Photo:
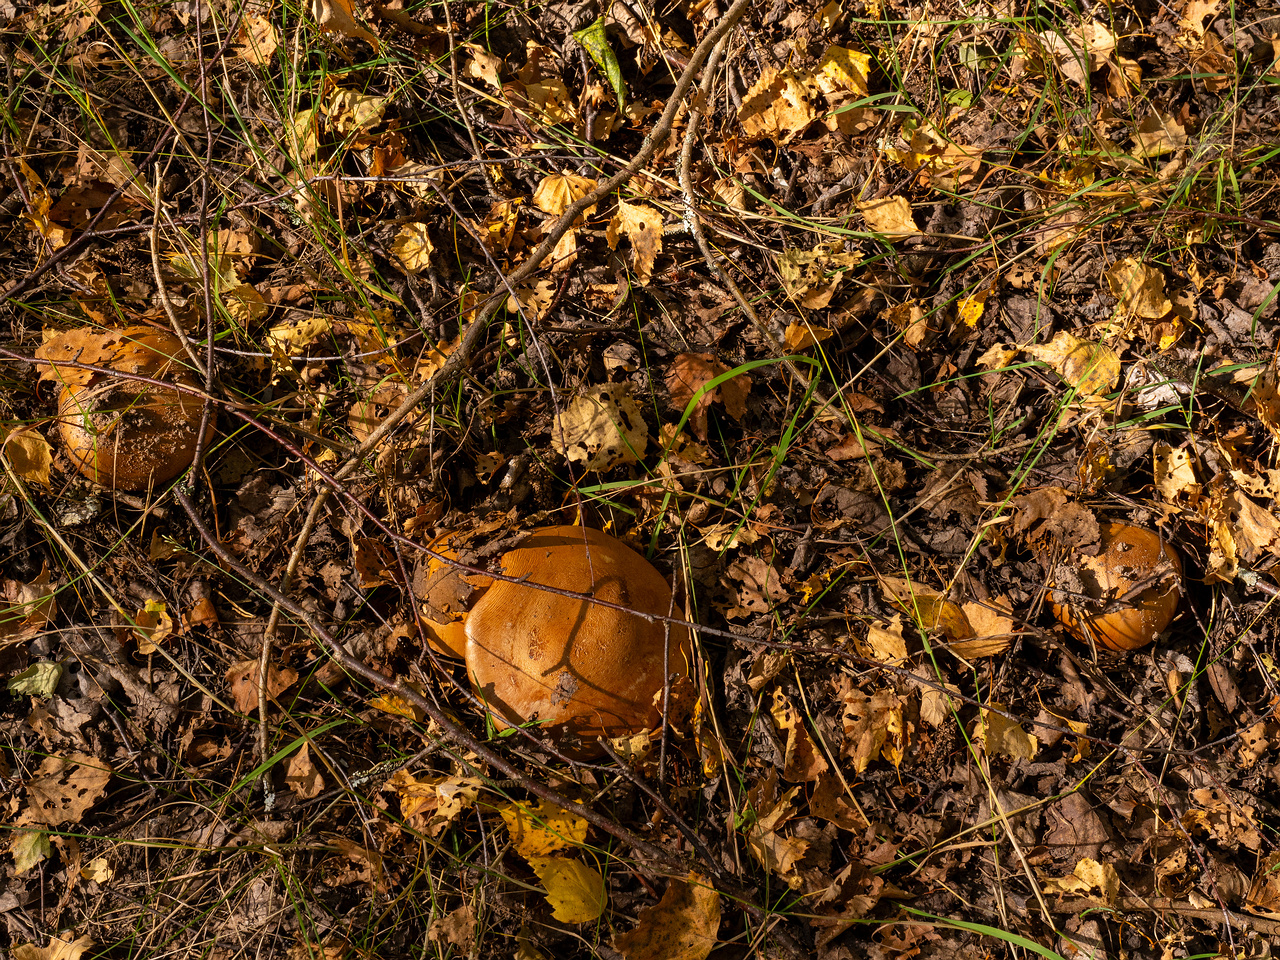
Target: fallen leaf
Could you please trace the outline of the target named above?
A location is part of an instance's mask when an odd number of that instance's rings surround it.
[[[869,231],[875,233],[897,238],[913,236],[920,232],[914,220],[910,202],[901,196],[892,196],[870,201],[860,202],[856,205],[863,216]]]
[[[601,384],[587,388],[570,402],[556,417],[552,432],[552,448],[570,461],[582,463],[586,470],[605,471],[617,466],[640,462],[647,450],[648,428],[627,382]]]
[[[828,770],[829,764],[818,750],[810,736],[803,717],[795,706],[781,690],[775,690],[772,695],[773,701],[770,712],[779,731],[787,736],[783,767],[780,773],[781,778],[793,783],[813,781]]]
[[[630,204],[619,200],[617,211],[611,219],[606,230],[606,239],[611,250],[616,250],[620,238],[625,237],[630,241],[632,249],[632,265],[639,283],[643,286],[650,282],[656,257],[661,252],[663,239],[662,214],[655,208],[646,204]]]
[[[712,388],[708,385],[717,378],[729,372],[729,368],[714,359],[710,354],[684,353],[674,357],[666,376],[666,383],[673,406],[688,413],[688,421],[695,435],[705,442],[708,432],[708,410],[712,402],[721,401],[730,415],[739,421],[745,414],[747,397],[751,387],[751,378],[743,373],[724,380]]]
[[[417,222],[410,222],[401,227],[392,244],[391,251],[409,275],[417,275],[431,266],[431,257],[435,251],[425,223]]]
[[[706,880],[692,872],[687,881],[677,878],[671,880],[658,904],[639,910],[637,927],[615,937],[613,944],[626,960],[704,960],[718,943],[718,931],[721,919],[721,896]]]
[[[571,205],[594,190],[598,186],[598,181],[569,173],[560,173],[547,176],[538,184],[533,196],[533,203],[542,212],[558,217]],[[593,204],[585,210],[575,223],[579,224],[594,213],[596,208]]]
[[[748,139],[772,139],[781,144],[788,142],[804,131],[817,117],[804,77],[789,69],[779,70],[769,66],[762,74],[743,99],[737,116]]]
[[[547,801],[538,800],[527,803],[511,803],[500,805],[498,811],[506,825],[516,851],[528,861],[556,851],[581,845],[585,842],[588,824],[586,820]]]
[[[551,906],[553,917],[566,923],[586,923],[598,919],[604,911],[607,900],[605,882],[599,871],[574,859],[529,857],[530,864],[546,892],[546,899]]]
[[[239,662],[228,669],[226,676],[236,708],[247,715],[257,710],[259,703],[259,661],[254,659]],[[269,663],[267,681],[267,700],[269,704],[297,680],[298,676],[296,671],[288,667],[281,668]]]
[[[285,783],[290,790],[301,799],[312,799],[324,791],[324,779],[310,757],[309,743],[304,741],[300,749],[289,758],[285,765]]]
[[[351,0],[312,0],[312,13],[321,31],[337,33],[350,38],[363,39],[372,45],[376,51],[380,49],[380,40],[354,20],[354,6]]]
[[[1065,331],[1060,331],[1049,344],[1023,347],[1025,353],[1049,365],[1061,376],[1066,383],[1085,395],[1096,396],[1112,391],[1119,379],[1120,363],[1115,352],[1103,344],[1080,339]]]
[[[1104,275],[1108,288],[1118,301],[1117,311],[1124,315],[1154,320],[1164,317],[1173,307],[1165,292],[1165,278],[1161,271],[1130,257],[1122,259],[1111,267]],[[1059,337],[1071,335],[1060,333]]]
[[[6,436],[3,443],[3,454],[17,475],[28,482],[35,482],[50,488],[50,471],[52,463],[52,449],[48,441],[33,427],[15,429]]]
[[[1038,751],[1039,740],[1036,736],[1026,733],[1019,723],[994,711],[1006,709],[1003,704],[992,703],[992,709],[981,709],[975,737],[983,744],[988,757],[1003,755],[1018,759],[1032,760]]]

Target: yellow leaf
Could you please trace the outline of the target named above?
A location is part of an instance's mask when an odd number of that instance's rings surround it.
[[[646,204],[630,204],[619,200],[618,209],[607,228],[606,237],[611,250],[616,249],[620,237],[624,236],[630,241],[632,248],[632,265],[642,286],[649,284],[657,254],[662,251],[662,215],[657,209]]]
[[[1165,292],[1165,280],[1162,272],[1133,258],[1125,258],[1112,266],[1104,275],[1109,289],[1118,300],[1117,311],[1124,315],[1150,319],[1160,319],[1170,312],[1172,305]]]
[[[535,801],[531,803],[513,803],[500,806],[498,810],[505,823],[517,853],[531,861],[556,851],[584,844],[587,832],[587,821],[549,802]]]
[[[648,441],[648,427],[627,382],[601,384],[587,388],[556,416],[552,437],[552,447],[570,461],[583,463],[586,470],[603,471],[619,465],[639,462],[645,453]]]
[[[833,336],[834,332],[828,328],[813,325],[807,322],[801,323],[791,322],[785,332],[785,340],[788,350],[795,352],[804,350]]]
[[[780,71],[775,68],[767,68],[742,101],[738,114],[744,132],[749,139],[772,139],[779,143],[786,143],[804,131],[817,117],[804,79],[789,69]]]
[[[52,457],[50,443],[37,431],[31,427],[16,429],[6,437],[3,443],[3,453],[16,474],[26,481],[39,483],[46,487],[50,487],[50,472]]]
[[[1068,384],[1084,394],[1094,396],[1110,392],[1118,381],[1120,370],[1119,358],[1114,351],[1102,344],[1077,338],[1069,333],[1063,331],[1058,333],[1050,343],[1045,345],[1032,345],[1023,349],[1025,353],[1051,366]]]
[[[413,221],[402,226],[392,244],[391,251],[409,275],[416,275],[429,268],[431,256],[435,249],[430,239],[426,224]]]
[[[826,95],[839,91],[850,91],[859,96],[866,96],[868,92],[868,77],[871,60],[869,55],[849,48],[833,45],[827,48],[814,74],[814,79],[819,89]]]
[[[543,212],[555,216],[561,215],[570,205],[579,200],[596,188],[598,181],[569,173],[547,175],[539,184],[534,193],[533,202],[536,207]],[[579,218],[578,222],[595,212],[595,205],[591,205]]]
[[[556,919],[567,923],[582,923],[594,921],[603,913],[607,900],[604,878],[597,870],[573,859],[532,857],[530,863],[546,892],[546,898]]]
[[[335,32],[350,38],[364,39],[376,49],[380,49],[380,40],[354,20],[354,4],[349,0],[313,0],[312,13],[323,32]]]
[[[900,196],[889,196],[881,199],[858,203],[857,205],[865,220],[869,231],[893,237],[901,237],[912,236],[920,232],[914,221],[909,201]]]
[[[145,655],[155,652],[160,644],[172,634],[174,623],[163,601],[148,600],[143,608],[135,613],[135,632],[138,637],[138,652]]]
[[[993,710],[981,709],[977,735],[982,742],[988,757],[1002,754],[1017,759],[1033,759],[1038,751],[1038,738],[1025,732],[1018,723]],[[1004,705],[993,703],[992,708],[1004,709]]]

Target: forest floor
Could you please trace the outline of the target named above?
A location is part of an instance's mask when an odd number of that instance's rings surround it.
[[[157,957],[880,958],[1263,958],[1280,942],[1280,744],[1277,294],[1280,267],[1280,12],[1272,5],[1198,0],[1104,6],[756,0],[529,4],[73,0],[27,5],[0,0],[0,166],[0,673],[0,755],[7,850],[0,885],[0,946],[21,960]],[[538,727],[498,729],[458,661],[429,651],[425,638],[444,621],[432,579],[532,528],[576,524],[606,530],[646,556],[674,588],[670,618],[696,627],[659,730],[615,738],[597,758],[574,753]],[[95,466],[76,397],[101,397],[96,438],[159,410],[128,478]],[[160,373],[138,360],[137,340],[161,335],[178,344]]]

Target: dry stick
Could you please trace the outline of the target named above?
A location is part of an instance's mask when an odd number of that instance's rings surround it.
[[[473,153],[486,186],[489,197],[493,200],[501,200],[502,196],[497,190],[487,165],[484,160],[470,115],[462,101],[458,75],[456,38],[454,24],[449,3],[445,2],[444,7],[449,35],[449,58],[451,84],[454,101],[469,138]]]

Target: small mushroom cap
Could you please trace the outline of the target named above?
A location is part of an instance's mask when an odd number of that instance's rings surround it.
[[[1134,650],[1151,643],[1172,621],[1180,602],[1182,566],[1176,551],[1151,530],[1126,524],[1104,523],[1101,527],[1101,549],[1096,557],[1079,557],[1075,564],[1083,597],[1074,598],[1063,594],[1053,600],[1052,609],[1055,617],[1078,639],[1087,642],[1090,636],[1102,646],[1118,651]],[[1151,584],[1132,598],[1127,595],[1143,582]]]
[[[665,661],[672,675],[685,673],[691,656],[688,629],[627,613],[515,583],[494,581],[465,620],[467,664],[473,687],[503,726],[535,721],[568,752],[584,757],[597,753],[596,738],[621,736],[659,727]],[[667,616],[671,608],[671,591],[658,570],[620,541],[597,530],[561,525],[538,529],[500,559],[504,575],[579,593],[646,613]]]
[[[81,329],[70,331],[42,346],[36,356],[49,365],[41,377],[62,383],[59,399],[59,432],[69,459],[81,474],[104,486],[128,491],[170,481],[189,467],[193,459],[204,405],[197,396],[103,373],[59,366],[59,359],[73,359],[119,371],[192,387],[196,385],[182,365],[183,345],[174,335],[145,326],[98,333]],[[207,439],[213,439],[212,421],[206,432]]]

